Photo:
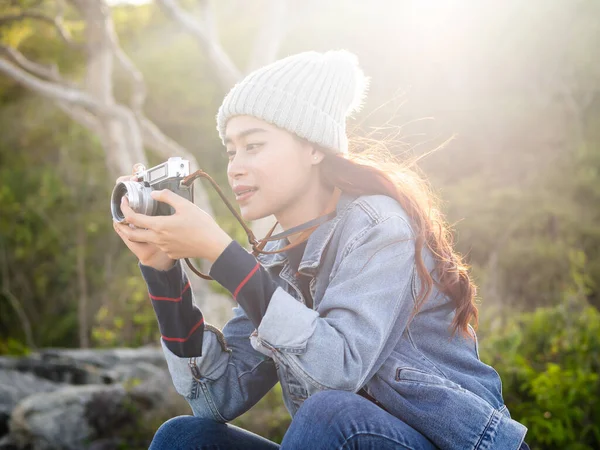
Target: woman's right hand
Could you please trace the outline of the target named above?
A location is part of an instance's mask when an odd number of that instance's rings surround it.
[[[130,225],[123,223],[119,223],[113,220],[113,227],[125,244],[139,260],[141,264],[152,267],[158,270],[169,270],[174,264],[174,260],[169,257],[166,253],[159,249],[156,245],[148,243],[133,242],[126,238],[121,231],[123,227],[127,227]],[[116,181],[116,184],[123,181],[138,181],[136,176],[127,175],[119,177]],[[128,200],[124,195],[122,206],[128,207]]]

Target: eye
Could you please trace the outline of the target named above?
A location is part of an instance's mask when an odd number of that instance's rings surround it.
[[[256,149],[265,144],[263,143],[251,143],[246,146],[246,151],[248,151]]]
[[[234,157],[236,153],[236,151],[234,150],[228,150],[226,153],[228,159],[231,161]]]

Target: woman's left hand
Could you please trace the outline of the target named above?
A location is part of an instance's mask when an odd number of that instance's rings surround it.
[[[152,216],[136,213],[129,207],[127,199],[123,197],[121,208],[126,222],[135,226],[137,228],[132,228],[125,223],[117,224],[122,234],[128,239],[135,242],[145,242],[155,244],[172,259],[193,258],[202,258],[214,262],[218,257],[232,241],[231,237],[219,226],[211,216],[188,200],[167,189],[157,191],[151,191],[151,196],[155,200],[167,203],[175,209],[175,214],[167,216]]]

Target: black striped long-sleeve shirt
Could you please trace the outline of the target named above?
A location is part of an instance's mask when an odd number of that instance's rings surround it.
[[[204,327],[204,319],[201,311],[194,303],[189,280],[179,259],[170,270],[160,271],[140,263],[139,267],[147,284],[151,301],[156,314],[163,341],[174,354],[182,357],[201,356]],[[262,267],[255,257],[233,240],[211,267],[210,276],[231,292],[234,298],[257,328],[266,311],[277,285],[266,269]],[[302,245],[291,250],[288,254],[291,263],[297,267],[306,246]]]

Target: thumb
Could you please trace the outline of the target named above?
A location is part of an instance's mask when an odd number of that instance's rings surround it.
[[[178,207],[182,206],[185,201],[185,199],[168,189],[159,190],[153,191],[150,194],[153,199],[158,201],[163,202],[168,204],[177,210]]]

